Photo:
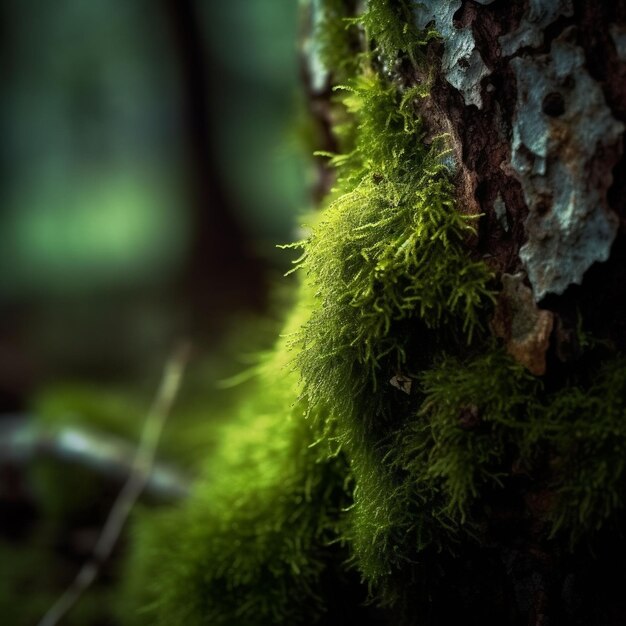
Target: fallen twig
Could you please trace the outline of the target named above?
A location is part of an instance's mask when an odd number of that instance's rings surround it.
[[[162,380],[152,406],[146,418],[138,449],[135,455],[131,473],[113,505],[94,548],[91,559],[83,566],[69,587],[39,622],[39,626],[56,626],[66,613],[73,607],[80,597],[96,578],[102,564],[110,555],[120,535],[122,528],[141,493],[146,486],[151,472],[158,443],[163,427],[179,389],[182,378],[189,356],[189,346],[185,343],[177,349],[166,365]]]
[[[108,479],[123,480],[128,477],[133,468],[136,445],[122,438],[90,428],[69,425],[59,426],[50,426],[43,424],[33,416],[25,414],[7,416],[3,415],[0,420],[0,464],[27,466],[37,459],[48,458],[65,463],[81,466]],[[143,493],[150,498],[159,501],[174,501],[187,497],[190,487],[190,479],[166,463],[155,462],[150,472]]]

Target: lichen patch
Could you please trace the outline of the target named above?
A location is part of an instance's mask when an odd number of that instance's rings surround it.
[[[562,294],[569,285],[581,283],[584,273],[594,262],[607,260],[618,226],[617,217],[608,209],[607,192],[612,183],[612,169],[621,154],[623,125],[612,116],[600,86],[587,72],[583,50],[570,40],[574,29],[567,29],[552,45],[551,54],[519,57],[510,61],[517,80],[517,102],[513,125],[512,156],[511,165],[521,183],[530,213],[525,223],[527,242],[520,250],[520,257],[526,268],[536,299],[540,300],[549,293]]]
[[[444,50],[442,58],[442,70],[448,82],[462,94],[466,105],[475,105],[478,109],[482,109],[481,83],[483,79],[491,73],[476,46],[471,27],[467,26],[458,29],[454,23],[454,16],[462,4],[461,0],[456,0],[442,3],[437,0],[425,0],[417,4],[416,19],[418,28],[426,30],[429,24],[433,23],[436,29],[443,39],[444,45]],[[488,1],[481,4],[489,4]]]
[[[530,0],[528,10],[518,27],[514,31],[499,38],[502,56],[511,56],[524,47],[531,47],[536,48],[542,46],[545,28],[561,17],[571,17],[573,13],[573,0]]]

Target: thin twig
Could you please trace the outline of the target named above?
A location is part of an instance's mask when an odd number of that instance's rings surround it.
[[[101,566],[110,555],[120,535],[123,526],[148,480],[163,427],[179,389],[182,378],[189,356],[189,344],[183,344],[176,350],[166,365],[160,386],[144,424],[143,431],[134,461],[132,471],[113,505],[94,548],[91,559],[83,566],[74,580],[63,594],[40,621],[38,626],[56,626],[59,622],[75,604],[84,592],[93,582],[97,576]]]
[[[110,480],[123,480],[128,477],[133,467],[137,445],[115,435],[82,426],[71,425],[71,415],[65,425],[47,425],[35,416],[28,414],[0,415],[0,464],[29,467],[38,458],[49,459],[70,465],[83,467]],[[156,501],[176,501],[188,496],[192,480],[172,465],[155,460],[142,494]]]

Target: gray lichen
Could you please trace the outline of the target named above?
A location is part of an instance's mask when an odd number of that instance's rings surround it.
[[[511,56],[524,47],[531,47],[536,48],[542,45],[545,28],[561,16],[569,17],[573,15],[573,7],[572,0],[530,0],[528,9],[516,30],[500,37],[499,40],[501,47],[502,56]]]
[[[574,30],[569,28],[553,43],[551,54],[515,58],[510,62],[517,79],[517,102],[513,125],[512,157],[511,164],[521,183],[529,212],[526,222],[527,243],[520,249],[520,257],[525,265],[537,301],[549,293],[561,294],[570,284],[580,284],[584,273],[594,262],[607,260],[617,229],[617,219],[607,206],[607,191],[612,182],[611,170],[621,152],[621,135],[625,126],[613,118],[599,86],[586,71],[583,50],[569,40]]]
[[[609,31],[614,43],[616,50],[618,56],[621,61],[626,61],[626,27],[623,25],[612,24],[609,28]]]
[[[311,31],[304,39],[301,44],[302,52],[306,62],[310,79],[310,87],[314,93],[319,93],[326,87],[329,77],[329,68],[326,68],[322,60],[320,39],[314,35],[322,25],[324,18],[324,4],[319,0],[311,0],[304,6],[310,11]]]
[[[481,81],[492,72],[484,62],[480,53],[476,48],[471,27],[456,28],[454,24],[454,15],[461,6],[461,0],[446,2],[439,0],[423,0],[417,3],[416,14],[416,24],[421,29],[425,29],[434,22],[435,29],[440,33],[444,43],[444,50],[442,60],[442,70],[448,82],[462,94],[466,105],[474,105],[480,109],[482,108]],[[488,4],[494,0],[481,0],[481,4]]]
[[[496,215],[498,221],[500,225],[505,232],[508,232],[509,228],[508,218],[506,206],[500,193],[494,202],[494,211]]]

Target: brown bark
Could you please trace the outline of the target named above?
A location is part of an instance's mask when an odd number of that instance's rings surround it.
[[[480,215],[478,235],[471,243],[475,256],[486,259],[499,277],[501,292],[491,330],[506,341],[508,352],[535,374],[544,375],[545,385],[558,387],[571,373],[580,350],[576,337],[576,324],[583,318],[587,332],[622,352],[626,346],[626,161],[622,147],[623,127],[611,137],[601,133],[597,145],[591,147],[587,138],[578,137],[583,124],[567,109],[579,106],[580,117],[588,116],[588,127],[601,126],[602,115],[611,116],[614,130],[626,122],[626,62],[619,43],[626,24],[626,2],[573,2],[569,11],[566,2],[553,2],[565,9],[552,20],[533,21],[533,6],[551,4],[530,1],[484,3],[465,0],[453,17],[455,29],[469,28],[489,74],[477,85],[483,107],[468,103],[466,95],[453,86],[443,68],[437,74],[430,97],[421,111],[434,133],[450,132],[458,160],[459,209]],[[500,544],[505,575],[512,581],[512,595],[501,596],[499,583],[493,584],[492,617],[481,617],[491,623],[529,624],[535,626],[550,624],[626,624],[626,604],[620,589],[623,575],[611,573],[626,552],[619,534],[607,534],[593,555],[584,547],[574,552],[558,549],[547,537],[541,520],[551,504],[552,492],[527,488],[523,510],[511,500],[495,503],[489,531],[495,544]],[[555,153],[546,156],[547,166],[580,173],[574,183],[592,191],[608,228],[615,227],[614,240],[608,244],[610,255],[605,262],[591,262],[580,280],[573,280],[561,291],[543,293],[538,279],[533,286],[522,248],[534,238],[538,241],[555,236],[551,213],[559,210],[556,195],[548,183],[545,195],[529,193],[531,174],[527,176],[514,167],[516,123],[531,110],[520,105],[520,90],[524,89],[523,68],[540,68],[549,74],[559,44],[583,55],[584,63],[542,98],[542,112]],[[595,95],[589,89],[578,105],[575,101],[575,82],[597,86],[607,111],[588,108]],[[527,23],[538,39],[511,52],[507,41]],[[430,49],[431,61],[438,68],[447,44],[445,39]],[[542,89],[540,84],[529,84],[529,99]],[[406,67],[408,84],[421,78]],[[528,154],[529,162],[537,164],[537,154]],[[577,161],[585,161],[585,167],[578,169]],[[471,615],[466,622],[476,623]]]
[[[477,234],[470,242],[473,256],[484,259],[496,273],[500,294],[490,328],[503,341],[509,353],[550,388],[557,390],[578,366],[580,353],[578,326],[582,318],[587,333],[622,353],[626,348],[626,163],[622,144],[626,118],[626,1],[461,0],[450,24],[441,17],[453,3],[424,2],[421,9],[443,36],[428,46],[429,65],[436,70],[430,96],[421,101],[421,112],[431,136],[449,133],[456,161],[457,205],[462,212],[481,215]],[[626,544],[617,532],[607,532],[594,545],[594,553],[586,544],[571,551],[549,537],[544,517],[555,501],[550,485],[551,468],[559,459],[545,458],[544,476],[529,477],[522,464],[513,463],[512,479],[492,501],[491,518],[485,521],[488,544],[467,554],[467,572],[458,563],[442,578],[449,591],[430,599],[432,610],[428,623],[505,624],[540,626],[570,624],[606,626],[626,623],[626,605],[621,590],[623,574],[615,576],[626,556]],[[311,109],[321,129],[323,150],[335,150],[331,129],[330,90],[308,90]],[[467,54],[446,70],[445,59],[457,31],[468,30],[481,60]],[[423,73],[405,58],[397,78],[408,88],[426,79]],[[469,405],[459,418],[463,429],[481,428],[478,408]],[[532,142],[535,122],[544,126],[545,154]],[[552,274],[542,272],[543,254],[558,265]],[[329,176],[323,171],[319,193],[328,190]],[[565,209],[571,205],[579,217],[569,218]],[[444,572],[448,563],[442,554],[440,568]],[[560,243],[551,247],[544,244],[553,238]],[[473,80],[472,66],[482,72]]]
[[[549,55],[554,42],[569,30],[574,45],[584,52],[584,69],[599,87],[614,119],[626,123],[626,63],[619,56],[613,31],[624,27],[626,20],[626,4],[622,1],[611,3],[577,1],[573,3],[573,14],[559,17],[540,30],[542,44],[536,47],[526,46],[508,56],[503,53],[501,41],[509,33],[515,32],[523,20],[528,18],[531,3],[497,1],[485,7],[471,1],[465,1],[455,15],[455,26],[471,28],[478,49],[491,74],[482,81],[481,88],[483,107],[467,106],[462,95],[439,74],[432,91],[432,111],[443,114],[457,142],[462,163],[461,172],[471,183],[465,205],[483,214],[479,223],[479,235],[475,243],[475,254],[486,258],[499,274],[514,274],[525,270],[519,250],[527,242],[530,223],[528,204],[518,177],[511,166],[512,138],[515,115],[519,115],[517,78],[511,63],[514,57],[535,59]],[[593,264],[585,273],[581,285],[572,284],[561,294],[549,294],[541,300],[541,306],[557,315],[556,326],[559,330],[553,337],[550,359],[576,347],[559,345],[567,339],[578,315],[585,319],[592,334],[612,342],[623,350],[626,340],[626,300],[623,296],[625,235],[626,164],[620,140],[608,149],[598,150],[594,159],[594,170],[602,172],[607,180],[607,208],[619,224],[608,262]],[[551,115],[558,115],[564,104],[559,94],[548,94],[557,100]],[[545,205],[533,208],[538,213],[552,211],[551,198],[546,198]],[[578,159],[580,155],[564,153],[556,156],[562,161]],[[544,111],[549,117],[551,103],[548,97],[544,102]],[[502,204],[506,207],[507,224],[503,225]],[[441,128],[441,119],[432,121],[435,128]]]

